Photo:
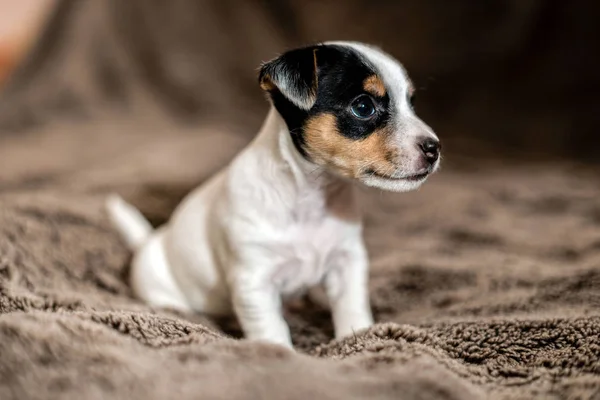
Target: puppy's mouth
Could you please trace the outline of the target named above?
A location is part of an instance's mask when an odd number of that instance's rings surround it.
[[[417,182],[423,180],[428,177],[431,172],[430,168],[420,173],[400,176],[387,175],[381,174],[371,169],[365,171],[365,177],[376,177],[382,179],[394,181],[408,181]]]

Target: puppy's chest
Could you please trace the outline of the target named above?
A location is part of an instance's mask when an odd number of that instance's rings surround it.
[[[339,223],[329,218],[319,222],[299,222],[291,225],[281,233],[280,240],[272,244],[277,262],[272,276],[273,282],[283,294],[290,295],[304,290],[309,287],[319,284],[327,273],[334,268],[339,268],[345,254],[342,244],[346,238],[345,231]]]

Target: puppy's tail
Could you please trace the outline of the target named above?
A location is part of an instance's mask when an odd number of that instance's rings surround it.
[[[119,195],[110,195],[106,202],[106,208],[110,219],[112,223],[122,236],[128,246],[133,250],[137,250],[147,239],[153,231],[151,224],[146,220],[139,210],[126,202]]]

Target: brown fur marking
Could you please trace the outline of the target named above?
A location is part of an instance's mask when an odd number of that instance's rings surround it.
[[[269,75],[265,75],[261,80],[260,84],[260,88],[265,91],[270,91],[276,89],[276,87],[272,81]]]
[[[382,80],[376,75],[370,75],[363,83],[363,89],[372,95],[380,97],[384,97],[386,93],[385,85],[384,85]]]
[[[313,80],[313,93],[315,97],[316,98],[318,87],[318,76],[317,55],[317,51],[316,47],[313,51],[313,58],[314,68],[313,75],[314,73]]]
[[[307,152],[314,161],[321,164],[330,166],[343,176],[357,178],[368,170],[372,170],[383,175],[390,174],[395,168],[394,164],[389,160],[391,152],[397,156],[397,151],[389,145],[388,140],[390,133],[386,128],[378,129],[364,139],[355,140],[344,137],[337,129],[335,116],[331,114],[320,114],[308,120],[305,125],[305,140],[307,147]]]

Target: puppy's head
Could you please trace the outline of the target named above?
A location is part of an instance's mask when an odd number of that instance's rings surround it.
[[[416,116],[412,105],[414,89],[402,66],[393,58],[377,49],[363,44],[350,42],[333,42],[292,50],[261,66],[259,78],[261,88],[269,94],[273,104],[288,126],[294,145],[304,157],[338,175],[359,180],[367,185],[394,191],[407,191],[419,187],[431,173],[437,169],[440,161],[440,144],[432,130]]]

